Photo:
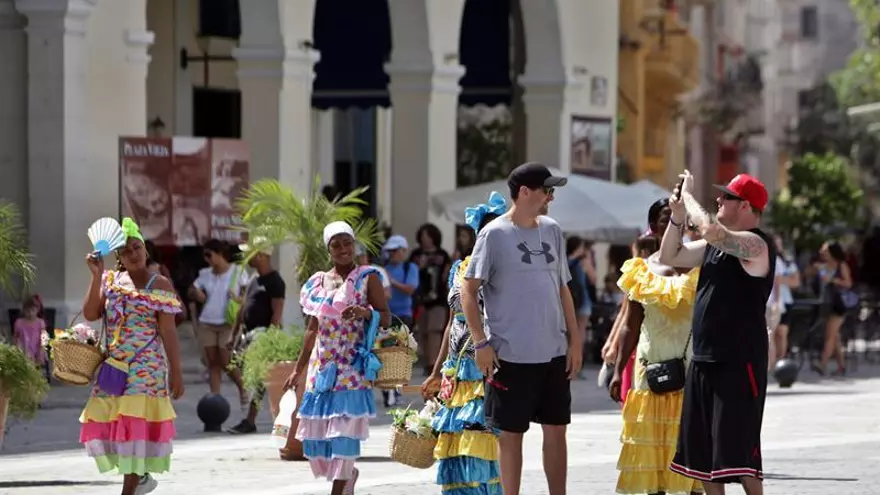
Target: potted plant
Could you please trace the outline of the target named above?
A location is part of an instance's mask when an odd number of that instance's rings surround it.
[[[242,378],[246,389],[254,393],[264,386],[268,394],[271,414],[274,418],[278,413],[280,400],[284,392],[283,385],[293,369],[294,364],[302,349],[304,332],[300,327],[290,326],[285,329],[278,327],[271,327],[255,336],[239,359],[242,371]]]
[[[314,273],[329,269],[331,265],[330,255],[323,241],[323,228],[332,221],[345,221],[353,227],[356,239],[368,252],[377,252],[383,239],[374,218],[363,219],[363,208],[366,203],[361,197],[367,188],[359,188],[346,195],[329,198],[320,192],[320,178],[316,178],[309,197],[302,197],[291,188],[274,179],[263,179],[252,184],[237,202],[237,208],[242,218],[242,228],[249,233],[252,239],[260,238],[263,242],[249,244],[249,252],[243,253],[246,261],[262,249],[283,244],[296,245],[295,284],[302,284]],[[294,362],[298,357],[299,349],[296,354],[283,357],[277,354],[275,362],[263,358],[261,367],[267,363],[271,366],[259,373],[252,371],[258,377],[267,370],[265,376],[270,389],[270,403],[277,409],[281,394],[275,402],[271,402],[273,384],[283,383],[293,369]],[[295,440],[296,420],[294,416],[288,437],[287,447],[282,450],[282,458],[287,459],[293,458],[289,452],[301,452],[301,444]],[[275,337],[265,337],[268,346]]]
[[[0,342],[0,448],[4,436],[7,416],[29,418],[34,416],[41,402],[48,392],[49,385],[39,368],[16,346]]]

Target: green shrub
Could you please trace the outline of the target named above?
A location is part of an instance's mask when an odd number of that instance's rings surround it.
[[[304,331],[296,326],[290,326],[285,329],[277,327],[272,327],[257,335],[244,352],[238,359],[238,364],[242,369],[243,381],[246,388],[251,392],[255,392],[263,386],[269,375],[270,370],[279,362],[297,360],[303,347]]]
[[[0,389],[5,396],[9,398],[9,415],[15,417],[30,418],[35,415],[40,403],[48,393],[49,385],[39,368],[16,346],[0,343]]]

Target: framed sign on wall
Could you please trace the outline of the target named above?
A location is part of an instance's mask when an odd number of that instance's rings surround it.
[[[605,117],[590,117],[573,115],[571,121],[570,135],[571,139],[571,149],[570,160],[572,173],[576,173],[604,180],[612,180],[611,166],[612,160],[613,123],[611,118]]]

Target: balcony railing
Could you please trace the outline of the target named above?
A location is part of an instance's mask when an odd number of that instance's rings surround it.
[[[699,71],[700,55],[698,42],[689,32],[686,26],[678,18],[677,13],[667,11],[658,24],[663,26],[657,32],[650,34],[651,42],[645,59],[647,71],[661,77],[678,93],[687,91],[696,87],[699,83]]]

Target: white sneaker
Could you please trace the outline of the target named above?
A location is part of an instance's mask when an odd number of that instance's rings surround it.
[[[149,493],[156,489],[159,482],[148,473],[140,477],[138,486],[135,492],[136,495],[144,495]]]

